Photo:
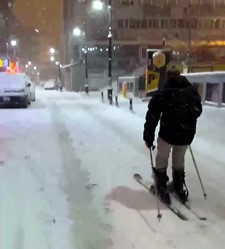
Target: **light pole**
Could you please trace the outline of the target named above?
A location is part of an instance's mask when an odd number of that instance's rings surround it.
[[[112,104],[113,94],[112,81],[112,37],[113,39],[112,30],[112,0],[108,0],[108,37],[108,90],[107,88],[108,96],[109,103]],[[102,1],[100,0],[97,0],[93,1],[93,9],[98,10],[102,10],[104,5]]]
[[[17,40],[14,39],[10,41],[11,45],[13,48],[13,56],[16,57],[16,52]]]
[[[75,29],[74,27],[73,34],[74,36],[79,37],[83,34],[84,42],[85,42],[84,51],[85,67],[85,91],[87,95],[89,93],[89,89],[88,74],[88,52],[86,36],[86,28],[84,32],[82,32],[77,26]],[[81,50],[79,47],[79,59],[81,56]]]
[[[85,41],[84,55],[85,57],[85,91],[87,95],[89,93],[89,89],[88,74],[88,57],[87,50],[88,52],[86,43]]]
[[[61,85],[62,83],[61,70],[59,61],[57,61],[55,62],[56,58],[54,57],[59,54],[58,50],[54,49],[56,48],[51,47],[49,50],[49,51],[51,55],[50,59],[53,63],[54,61],[56,65],[58,69],[58,75]]]
[[[109,24],[108,42],[108,97],[110,104],[112,104],[112,100],[113,98],[112,93],[113,95],[112,80],[112,1],[110,0],[108,0],[108,6]]]
[[[192,29],[191,24],[192,26],[191,18],[191,14],[192,8],[191,1],[189,0],[189,5],[187,10],[188,20],[187,24],[188,26],[188,73],[192,72],[191,71],[191,54],[192,46],[191,48],[192,38]]]

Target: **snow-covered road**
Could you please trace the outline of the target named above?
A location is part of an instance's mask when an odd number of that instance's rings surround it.
[[[155,200],[132,179],[133,173],[138,172],[150,179],[151,175],[148,152],[142,141],[142,133],[146,103],[136,102],[135,113],[131,113],[122,104],[120,109],[100,102],[99,95],[93,94],[88,97],[81,94],[71,93],[46,92],[39,90],[37,102],[28,109],[1,109],[0,130],[0,249],[7,249],[104,249],[108,248],[119,249],[128,249],[132,248],[145,249],[154,248],[162,249],[167,248],[192,249],[223,249],[225,244],[225,238],[223,234],[225,227],[225,157],[222,153],[225,143],[224,129],[225,110],[212,107],[204,107],[204,113],[199,122],[198,135],[193,145],[194,152],[208,193],[208,201],[203,200],[198,180],[189,153],[186,160],[187,168],[187,182],[190,189],[192,205],[196,210],[209,218],[206,222],[199,221],[188,211],[179,207],[191,219],[185,222],[180,220],[168,210],[163,209],[163,218],[160,224],[157,220]]]

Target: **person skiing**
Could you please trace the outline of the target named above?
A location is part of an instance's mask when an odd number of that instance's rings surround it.
[[[155,131],[160,119],[160,125],[157,143],[157,152],[154,170],[157,192],[160,199],[167,204],[171,204],[169,193],[167,187],[168,178],[167,173],[168,162],[171,150],[172,148],[172,167],[173,189],[182,202],[186,202],[188,197],[188,191],[185,182],[185,154],[188,147],[193,141],[196,131],[197,120],[202,112],[201,98],[196,88],[188,81],[186,77],[182,76],[176,71],[168,71],[163,90],[155,92],[148,105],[148,110],[146,114],[146,120],[144,127],[143,138],[148,148],[152,150],[155,137]]]

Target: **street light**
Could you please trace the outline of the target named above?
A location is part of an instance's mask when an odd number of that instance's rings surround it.
[[[51,54],[55,54],[56,50],[54,48],[50,48],[50,50],[49,50]]]
[[[82,31],[81,30],[81,29],[77,27],[73,29],[73,35],[78,37],[81,36]]]
[[[15,47],[17,45],[17,41],[15,40],[11,40],[11,42],[10,42],[12,47]]]
[[[103,6],[104,6],[103,2],[99,0],[94,0],[92,3],[92,7],[93,9],[98,11],[103,10]]]
[[[11,46],[13,47],[13,52],[15,58],[16,56],[16,52],[17,40],[14,39],[10,41]]]
[[[37,68],[38,67],[34,66],[34,70],[37,70]]]
[[[28,68],[28,65],[26,63],[25,67]]]
[[[50,59],[51,61],[55,61],[55,57],[53,56],[51,56]]]
[[[28,65],[31,65],[33,63],[30,61],[29,60]]]

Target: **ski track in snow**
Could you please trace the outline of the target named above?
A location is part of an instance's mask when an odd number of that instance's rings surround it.
[[[138,100],[134,100],[134,113],[128,111],[128,100],[119,99],[120,109],[100,102],[100,93],[91,93],[89,97],[82,94],[69,93],[47,92],[39,90],[37,103],[27,110],[19,109],[2,109],[0,127],[0,249],[7,249],[75,249],[79,248],[86,249],[128,249],[132,248],[145,249],[149,248],[170,249],[200,249],[223,249],[225,242],[223,234],[225,227],[225,180],[225,157],[223,151],[225,144],[224,128],[225,108],[204,107],[204,112],[198,123],[197,136],[192,146],[208,195],[208,200],[204,201],[190,154],[186,156],[187,174],[187,182],[190,191],[192,206],[209,219],[205,222],[198,221],[186,210],[181,206],[182,212],[186,212],[190,217],[190,221],[186,222],[180,220],[166,209],[162,209],[163,217],[160,223],[156,219],[156,206],[155,199],[136,183],[131,175],[137,171],[147,179],[151,179],[151,172],[148,152],[143,143],[142,138],[143,125],[147,104]]]

